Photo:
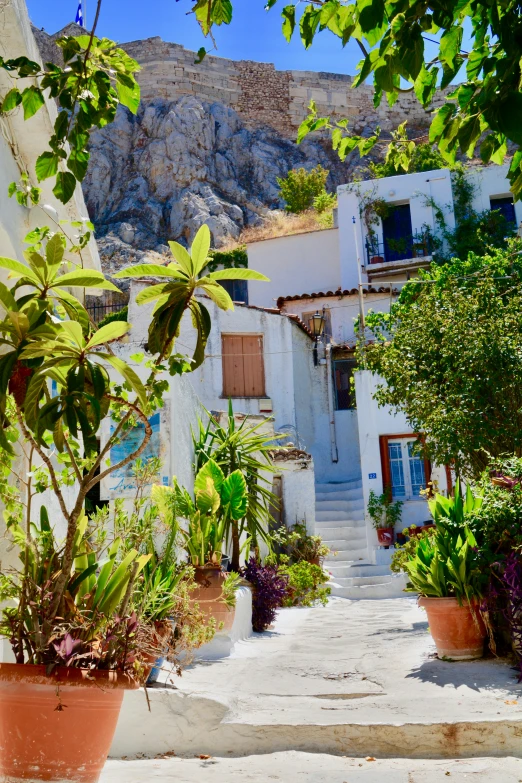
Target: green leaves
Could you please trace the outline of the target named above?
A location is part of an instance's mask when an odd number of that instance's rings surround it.
[[[223,482],[221,490],[222,503],[226,508],[227,512],[231,519],[237,521],[242,519],[246,514],[248,503],[247,485],[244,476],[240,470],[234,470]]]
[[[24,120],[30,119],[45,103],[42,91],[38,87],[30,86],[23,90],[21,98],[24,114]]]
[[[65,204],[72,198],[76,185],[76,178],[71,172],[59,172],[56,176],[56,184],[53,189],[54,194],[58,200]]]
[[[18,89],[12,88],[6,95],[2,103],[1,108],[2,113],[6,113],[17,107],[22,101],[22,95]]]
[[[497,120],[499,129],[505,136],[518,144],[522,144],[522,93],[518,91],[510,91],[497,108]]]
[[[294,31],[296,22],[295,17],[295,5],[288,5],[283,8],[282,12],[282,16],[283,20],[282,27],[283,34],[288,43],[290,41]]]

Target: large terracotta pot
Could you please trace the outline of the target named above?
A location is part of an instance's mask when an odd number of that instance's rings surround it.
[[[89,672],[81,669],[58,667],[48,677],[45,666],[0,663],[0,779],[9,783],[51,781],[73,783],[96,783],[104,766],[114,734],[125,689],[135,689],[138,684],[127,675],[118,672],[102,671]]]
[[[456,661],[475,659],[483,656],[486,633],[485,626],[477,606],[472,611],[469,604],[464,603],[461,607],[455,597],[441,598],[420,597],[418,604],[426,609],[430,631],[436,645],[438,657]]]
[[[394,538],[394,528],[377,528],[377,535],[379,544],[383,546],[389,546],[393,544]]]
[[[191,594],[191,599],[197,602],[203,614],[216,620],[216,632],[226,632],[231,630],[234,621],[235,613],[235,609],[227,606],[222,597],[222,585],[226,578],[227,574],[218,567],[198,567],[195,568],[195,580],[198,586]]]

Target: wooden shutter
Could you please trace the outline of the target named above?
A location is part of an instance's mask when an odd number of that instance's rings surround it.
[[[223,397],[265,397],[264,367],[263,360],[263,339],[261,335],[222,335],[223,390]]]

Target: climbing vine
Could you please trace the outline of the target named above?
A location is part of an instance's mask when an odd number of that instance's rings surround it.
[[[226,269],[248,267],[248,256],[245,244],[237,247],[226,251],[212,250],[209,252],[207,268],[210,272],[215,271],[218,267]]]

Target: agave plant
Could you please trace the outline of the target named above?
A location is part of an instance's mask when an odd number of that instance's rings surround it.
[[[198,230],[189,253],[181,244],[169,240],[169,245],[175,260],[166,266],[154,264],[138,264],[117,272],[115,278],[138,278],[149,277],[166,278],[166,282],[150,286],[139,293],[135,300],[140,305],[150,302],[156,302],[148,334],[148,349],[153,354],[159,354],[160,360],[169,357],[179,332],[182,317],[186,309],[190,311],[193,325],[197,333],[197,341],[190,369],[196,369],[203,362],[206,343],[211,330],[210,314],[202,302],[194,298],[194,294],[200,293],[208,296],[223,310],[234,310],[233,302],[226,290],[219,284],[219,280],[232,279],[267,281],[267,277],[253,270],[242,268],[234,268],[205,273],[205,268],[209,261],[210,231],[206,223]]]

